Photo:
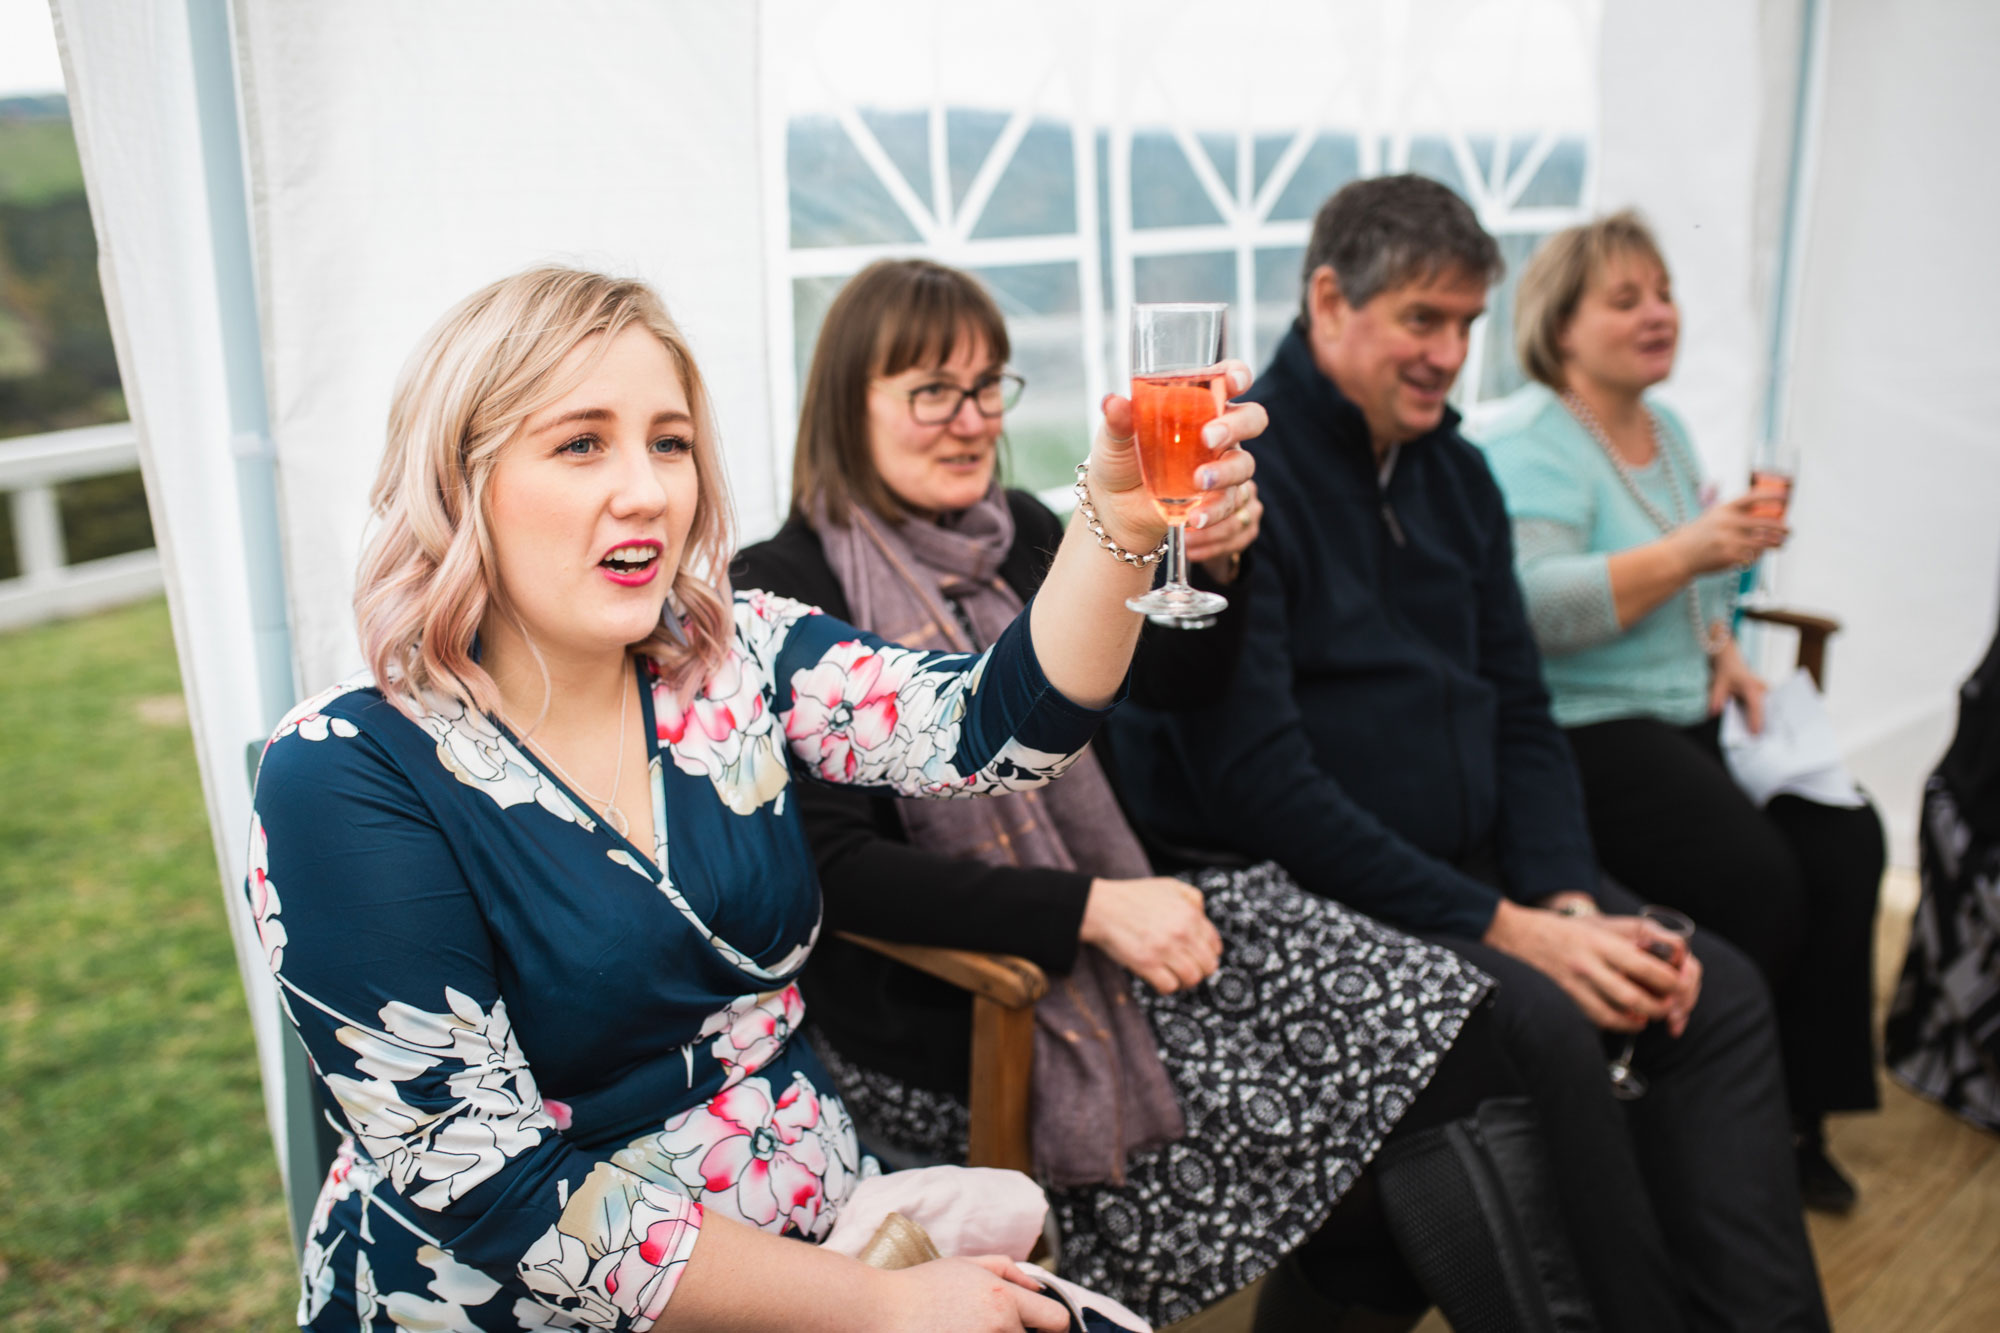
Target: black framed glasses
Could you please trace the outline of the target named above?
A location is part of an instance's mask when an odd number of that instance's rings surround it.
[[[913,420],[920,425],[945,425],[955,418],[968,399],[983,418],[998,418],[1017,404],[1025,387],[1024,378],[1010,372],[980,378],[971,388],[962,388],[948,381],[933,382],[910,391],[907,395]]]

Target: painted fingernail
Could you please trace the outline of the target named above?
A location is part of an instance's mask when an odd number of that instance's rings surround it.
[[[1220,449],[1228,443],[1230,438],[1226,425],[1220,419],[1211,421],[1203,427],[1202,438],[1210,449]]]
[[[1191,526],[1198,530],[1208,526],[1209,520],[1209,514],[1205,510],[1194,513]]]
[[[1206,467],[1198,470],[1195,477],[1198,486],[1204,490],[1211,490],[1215,489],[1219,478],[1216,469],[1211,467]]]
[[[1102,399],[1100,403],[1100,413],[1107,412],[1117,396],[1108,392]]]
[[[1239,393],[1248,388],[1251,382],[1251,377],[1248,371],[1238,367],[1230,372],[1230,382],[1234,391]]]

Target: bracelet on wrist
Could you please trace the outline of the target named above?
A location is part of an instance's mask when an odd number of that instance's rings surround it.
[[[1109,536],[1097,516],[1087,485],[1088,462],[1076,464],[1076,479],[1074,487],[1080,513],[1088,530],[1093,534],[1099,546],[1112,554],[1114,558],[1138,568],[1151,567],[1164,558],[1168,548],[1165,540],[1149,554],[1139,555],[1122,547]]]

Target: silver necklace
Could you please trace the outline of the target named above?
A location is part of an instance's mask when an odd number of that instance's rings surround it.
[[[1674,532],[1689,521],[1683,505],[1683,493],[1676,463],[1662,435],[1657,416],[1646,408],[1646,417],[1654,449],[1654,456],[1661,461],[1668,482],[1667,488],[1673,511],[1671,521],[1642,491],[1629,463],[1621,456],[1599,420],[1578,394],[1564,389],[1560,398],[1573,416],[1599,446],[1631,497],[1664,535]],[[1719,651],[1724,630],[1721,621],[1710,627],[1703,622],[1697,579],[1691,578],[1683,591],[1696,643],[1710,656]]]
[[[626,744],[627,722],[632,682],[627,680],[621,694],[617,756],[611,795],[607,798],[600,798],[588,790],[567,771],[547,748],[516,727],[517,734],[569,785],[602,813],[607,823],[623,838],[629,838],[629,822],[616,803],[622,779],[623,760]]]

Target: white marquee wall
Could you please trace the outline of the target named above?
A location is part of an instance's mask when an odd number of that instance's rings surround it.
[[[1836,613],[1847,626],[1832,652],[1828,700],[1854,768],[1885,809],[1899,859],[1911,860],[1920,784],[1943,750],[1955,719],[1955,689],[1977,663],[2000,612],[2000,339],[1992,315],[2000,306],[2000,263],[1993,258],[1993,219],[2000,214],[2000,173],[1992,138],[2000,119],[2000,7],[1978,0],[1847,0],[1829,5],[1824,78],[1786,420],[1802,451],[1793,542],[1776,572],[1784,600]]]

